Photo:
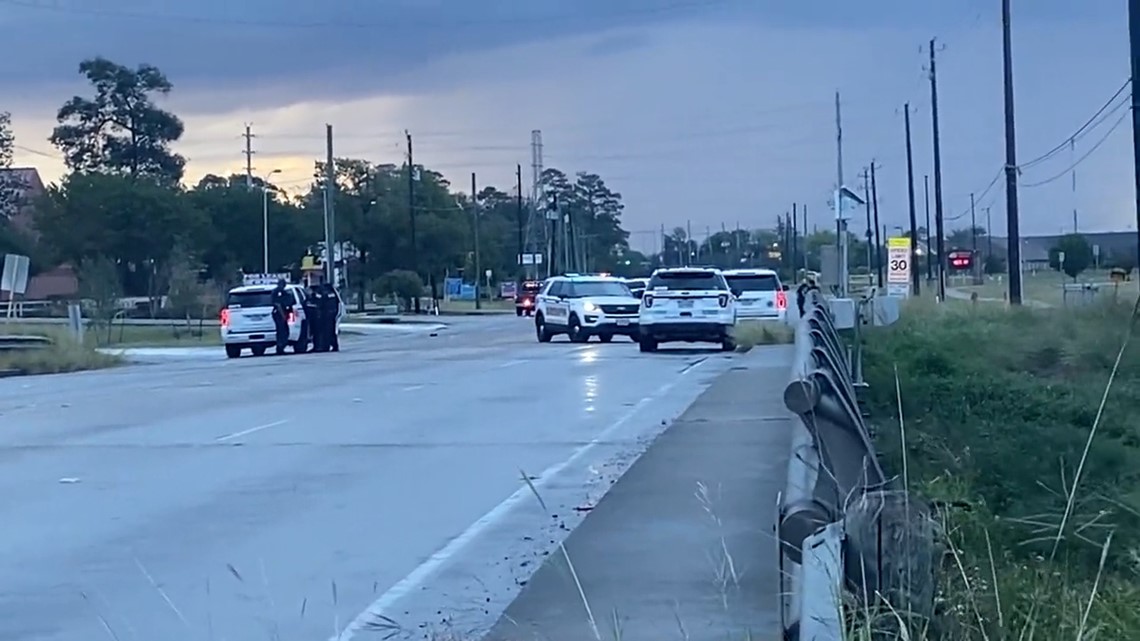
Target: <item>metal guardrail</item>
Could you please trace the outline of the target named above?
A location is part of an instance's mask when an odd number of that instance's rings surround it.
[[[0,351],[19,351],[49,348],[53,343],[49,337],[30,335],[0,335]]]
[[[785,638],[794,641],[841,641],[850,636],[844,628],[850,616],[872,611],[884,601],[903,614],[890,627],[913,616],[929,619],[933,612],[934,532],[929,505],[912,500],[906,492],[893,490],[880,464],[856,394],[865,384],[861,379],[860,329],[873,309],[871,299],[860,302],[854,330],[855,349],[849,350],[838,333],[827,300],[816,290],[805,299],[804,314],[795,326],[794,360],[790,380],[783,394],[786,407],[797,416],[786,490],[780,496],[777,530],[780,550],[781,615]],[[882,629],[884,621],[875,621],[875,628]],[[852,600],[858,607],[846,607]]]

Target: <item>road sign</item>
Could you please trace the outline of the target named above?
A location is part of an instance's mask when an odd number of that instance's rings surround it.
[[[888,295],[900,297],[909,297],[911,282],[911,269],[910,258],[911,240],[906,237],[892,237],[887,240],[888,254],[888,273],[887,277]]]
[[[0,291],[5,291],[11,294],[25,294],[29,272],[29,257],[16,254],[5,254],[2,273],[0,273]]]

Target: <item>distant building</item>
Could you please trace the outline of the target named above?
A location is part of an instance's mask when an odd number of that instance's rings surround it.
[[[1127,231],[1123,232],[1081,232],[1092,247],[1099,248],[1099,261],[1102,266],[1115,261],[1136,265],[1138,236],[1136,232]],[[1021,237],[1021,257],[1024,265],[1030,269],[1043,269],[1049,267],[1049,252],[1065,234],[1054,235],[1026,236]],[[1008,239],[994,236],[993,241],[993,252],[1001,256],[1006,256]]]
[[[15,168],[0,169],[0,181],[15,185],[18,192],[18,196],[15,210],[7,214],[10,220],[18,229],[31,234],[35,233],[33,225],[35,201],[46,192],[45,186],[37,169],[30,167],[19,167]],[[5,215],[1,211],[0,215]]]
[[[7,214],[9,220],[15,228],[35,238],[39,235],[34,226],[34,209],[36,200],[46,192],[45,186],[37,169],[30,167],[0,169],[0,181],[7,182],[17,185],[19,194],[15,210]],[[74,267],[64,264],[40,271],[30,278],[23,300],[71,299],[78,295],[79,283]],[[0,296],[0,301],[7,300],[8,294],[3,292]]]

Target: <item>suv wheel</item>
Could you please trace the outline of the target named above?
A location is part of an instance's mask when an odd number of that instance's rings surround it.
[[[658,346],[657,342],[651,339],[647,338],[641,338],[639,341],[639,351],[645,353],[656,352]]]
[[[568,335],[571,342],[578,343],[583,343],[588,341],[589,335],[583,331],[579,320],[576,315],[572,315],[569,320]]]
[[[552,336],[547,329],[545,324],[544,317],[540,314],[536,316],[535,322],[536,336],[538,341],[544,343],[550,343]]]
[[[734,339],[730,338],[726,338],[722,340],[721,346],[721,350],[725,352],[731,352],[736,350],[736,343]]]
[[[225,350],[227,357],[232,359],[239,358],[241,354],[241,347],[237,345],[226,345]]]

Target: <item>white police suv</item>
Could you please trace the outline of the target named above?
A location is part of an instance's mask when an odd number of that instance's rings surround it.
[[[275,326],[272,315],[272,293],[279,279],[289,280],[289,274],[248,274],[243,276],[243,284],[228,291],[225,306],[220,313],[220,330],[227,357],[238,358],[244,349],[249,349],[255,357],[264,355],[267,350],[275,346],[276,339]],[[289,344],[295,353],[305,353],[310,342],[311,332],[305,317],[304,304],[308,296],[302,286],[288,283],[285,290],[293,296],[293,309],[287,320],[289,327]]]
[[[566,334],[572,342],[587,342],[591,336],[596,336],[603,342],[610,342],[615,335],[626,335],[636,340],[639,302],[622,279],[606,276],[586,276],[573,274],[549,278],[536,298],[535,311],[535,326],[537,338],[540,342],[549,342],[555,335]]]
[[[723,275],[736,299],[737,318],[741,320],[759,319],[785,321],[787,308],[787,288],[781,283],[776,271],[768,269],[735,269],[723,271]]]
[[[641,300],[638,319],[640,352],[654,352],[661,342],[703,342],[720,343],[724,351],[735,350],[733,331],[736,321],[736,301],[721,271],[715,268],[695,267],[657,269],[651,276]]]

